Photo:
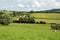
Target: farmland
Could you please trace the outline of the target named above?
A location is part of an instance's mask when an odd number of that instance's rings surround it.
[[[18,24],[14,23],[13,25],[13,23],[8,26],[2,26],[1,24],[0,29],[0,40],[60,40],[60,31],[58,30],[57,32],[53,32],[50,27],[50,24]]]
[[[58,13],[34,13],[30,15],[33,16],[34,16],[36,21],[40,22],[38,21],[44,21],[48,23],[59,23],[60,25],[60,14]]]
[[[58,13],[32,13],[31,16],[33,16],[37,18],[60,18],[60,14]]]
[[[57,30],[57,32],[53,32],[50,27],[50,24],[33,24],[19,23],[12,23],[7,26],[3,25],[0,25],[0,40],[60,40],[60,30]],[[45,13],[41,14],[37,13],[32,13],[34,14],[29,14],[34,17],[35,17],[35,21],[39,21],[37,22],[42,21],[43,21],[47,23],[59,23],[60,25],[60,21],[59,17],[60,19],[60,14],[52,14],[48,13],[50,14]],[[19,18],[20,17],[16,18],[18,17],[12,17],[14,20]],[[8,13],[8,15],[9,15],[9,14]]]

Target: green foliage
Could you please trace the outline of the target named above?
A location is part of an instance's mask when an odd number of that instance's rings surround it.
[[[11,23],[12,21],[11,17],[9,15],[5,15],[6,18],[5,18],[7,22],[6,25],[7,23],[7,25]]]
[[[9,15],[3,14],[1,15],[0,16],[0,22],[4,25],[9,25],[11,22],[12,21]]]
[[[34,18],[29,16],[30,15],[23,15],[23,16],[19,18],[19,22],[22,23],[35,23],[35,22]]]
[[[17,16],[17,14],[14,10],[13,12],[13,16]]]
[[[0,15],[3,14],[5,14],[1,11],[0,10]]]
[[[42,21],[40,21],[40,24],[46,24],[46,22]]]
[[[13,11],[12,15],[15,17],[16,16],[20,16],[21,14],[21,12]]]

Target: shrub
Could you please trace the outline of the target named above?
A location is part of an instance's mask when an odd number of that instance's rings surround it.
[[[19,19],[19,23],[35,23],[35,21],[33,17],[23,17],[25,18],[21,17]]]
[[[38,22],[36,22],[36,24],[41,24]]]
[[[17,12],[15,11],[13,11],[13,17],[16,16],[17,16]]]
[[[28,19],[28,23],[35,23],[35,21],[33,17],[29,17]]]
[[[13,23],[19,23],[19,21],[17,20],[13,20]]]
[[[46,24],[46,22],[40,21],[40,24]]]
[[[0,15],[3,14],[4,14],[4,13],[0,11]]]
[[[23,23],[24,21],[24,20],[21,16],[18,21],[20,22],[18,23]]]
[[[1,15],[0,16],[0,20],[1,24],[6,25],[10,24],[12,20],[11,19],[9,15],[3,14]]]

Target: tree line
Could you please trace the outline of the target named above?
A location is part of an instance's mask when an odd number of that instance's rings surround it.
[[[34,23],[41,24],[45,24],[47,23],[42,21],[38,22],[35,22],[35,18],[31,16],[27,13],[23,12],[24,13],[18,14],[21,12],[14,12],[16,11],[12,12],[12,14],[9,14],[9,15],[3,12],[0,12],[0,24],[7,25],[9,25],[11,23]],[[12,17],[16,17],[17,15],[19,17],[17,21],[16,19],[14,20],[13,21]]]

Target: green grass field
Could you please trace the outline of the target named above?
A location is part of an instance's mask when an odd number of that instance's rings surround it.
[[[36,17],[34,18],[60,18],[60,14],[58,13],[33,13],[29,15]]]
[[[60,31],[58,30],[57,32],[53,32],[50,27],[50,24],[19,24],[15,23],[13,24],[13,23],[8,26],[4,26],[0,25],[0,40],[60,40]]]
[[[40,22],[38,21],[43,21],[47,23],[59,23],[60,25],[60,14],[58,13],[32,13],[34,14],[29,14],[34,17],[35,17],[35,21]],[[40,19],[41,18],[43,19]]]
[[[58,32],[53,32],[50,27],[50,24],[23,24],[19,23],[21,24],[17,23],[13,23],[8,26],[0,25],[0,40],[60,40],[60,30],[56,31]],[[37,22],[42,21],[43,21],[47,23],[60,23],[60,20],[50,19],[38,19],[41,18],[56,18],[60,19],[60,14],[52,14],[54,13],[50,14],[51,13],[46,14],[46,13],[41,14],[37,13],[39,14],[35,13],[34,14],[30,14],[30,15],[35,17],[35,21],[39,21]],[[17,20],[19,18],[17,17],[12,17],[13,20]],[[37,18],[37,19],[36,20],[36,18]]]

